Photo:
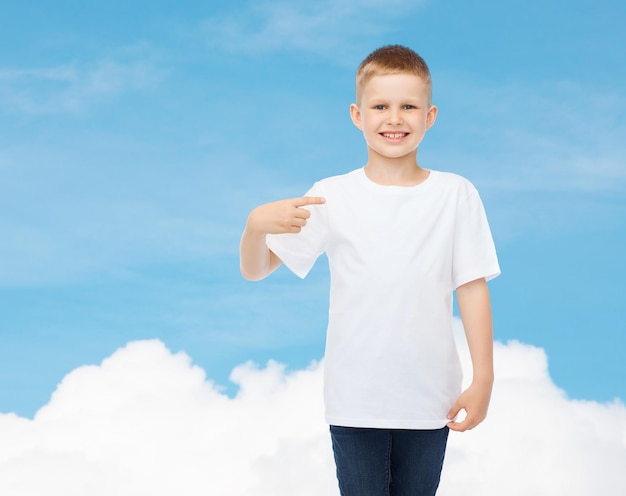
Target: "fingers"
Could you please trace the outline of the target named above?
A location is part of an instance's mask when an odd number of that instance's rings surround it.
[[[464,406],[462,399],[463,398],[459,398],[452,407],[449,412],[447,417],[450,421],[447,425],[451,430],[459,432],[463,432],[467,430],[471,429],[480,423],[480,420],[476,419]],[[461,410],[465,410],[466,416],[462,421],[458,422],[454,420],[461,411]]]
[[[322,197],[312,197],[306,196],[308,197],[295,198],[293,201],[294,206],[299,207],[310,205],[316,205],[325,203],[325,199]]]
[[[452,420],[458,415],[462,408],[461,404],[457,400],[453,405],[450,410],[447,417],[450,420]]]
[[[302,219],[307,219],[309,218],[311,214],[309,210],[302,208],[296,208],[295,211],[295,218]]]
[[[307,220],[311,215],[309,211],[305,209],[296,208],[294,213],[285,220],[284,225],[289,233],[299,233],[303,227],[307,224]]]
[[[463,432],[469,429],[470,429],[467,420],[467,419],[462,422],[449,422],[447,425],[450,430],[458,432]]]
[[[461,432],[465,430],[464,424],[467,419],[462,422],[455,422],[454,420],[460,412],[462,408],[458,401],[452,406],[449,412],[447,418],[451,420],[447,425],[450,430]]]
[[[463,432],[474,427],[473,423],[469,415],[459,422],[452,420],[446,425],[452,430],[458,432]],[[449,416],[450,419],[454,419],[459,412],[459,411],[456,412],[458,413],[451,417]]]
[[[305,197],[280,200],[262,205],[254,209],[248,218],[247,228],[268,234],[299,233],[306,224],[312,213],[307,209],[302,207],[309,205],[317,205],[325,203],[325,199],[321,197],[312,197]]]
[[[291,232],[298,233],[301,231],[304,226],[306,226],[306,219],[302,217],[296,217],[289,222],[291,230]]]
[[[474,428],[481,423],[481,420],[476,418],[471,417],[468,415],[463,421],[459,422],[451,421],[447,425],[451,430],[459,432],[464,432],[470,430]]]
[[[455,404],[451,410],[448,416],[450,420],[447,425],[451,430],[459,432],[463,432],[472,429],[481,423],[484,417],[477,416],[466,409],[459,406]],[[452,420],[461,412],[459,411],[464,410],[466,414],[465,418],[459,422]]]
[[[292,200],[292,204],[296,209],[294,216],[290,223],[292,230],[289,232],[300,232],[302,227],[306,226],[306,221],[311,215],[310,211],[302,207],[312,205],[319,205],[325,203],[325,199],[322,197],[302,197],[300,198],[296,198]]]

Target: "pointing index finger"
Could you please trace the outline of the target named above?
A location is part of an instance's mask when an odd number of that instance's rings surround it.
[[[325,198],[321,197],[313,196],[304,196],[306,197],[296,198],[293,206],[300,207],[310,205],[314,205],[321,204],[325,203]]]

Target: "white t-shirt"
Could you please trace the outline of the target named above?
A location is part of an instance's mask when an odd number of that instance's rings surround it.
[[[477,191],[469,181],[455,174],[433,171],[425,181],[413,187],[383,186],[371,181],[361,168],[346,174],[328,178],[316,183],[305,195],[325,197],[326,204],[305,207],[312,213],[306,225],[299,234],[267,235],[267,245],[295,275],[304,278],[318,257],[325,252],[329,261],[331,280],[329,318],[324,364],[325,370],[324,392],[327,422],[332,425],[381,428],[436,429],[446,425],[448,411],[461,392],[462,373],[452,331],[452,291],[460,285],[479,278],[491,279],[500,273],[494,245],[483,206]]]

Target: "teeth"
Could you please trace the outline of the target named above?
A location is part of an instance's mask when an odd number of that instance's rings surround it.
[[[383,133],[384,136],[390,138],[401,138],[405,136],[407,134],[405,133]]]

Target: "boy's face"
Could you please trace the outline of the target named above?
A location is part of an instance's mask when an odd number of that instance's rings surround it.
[[[402,73],[387,75],[375,76],[363,86],[359,104],[351,104],[350,111],[353,122],[363,133],[368,146],[369,158],[375,158],[371,155],[392,159],[402,158],[416,153],[425,133],[435,122],[437,111],[435,106],[430,105],[430,89],[427,84],[420,76]]]

